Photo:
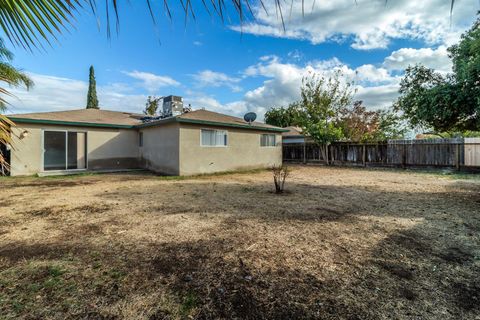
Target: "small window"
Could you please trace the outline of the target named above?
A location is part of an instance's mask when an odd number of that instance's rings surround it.
[[[143,147],[143,132],[139,132],[139,147]]]
[[[276,135],[274,134],[262,134],[261,137],[260,142],[260,146],[263,147],[272,147],[276,146]]]
[[[201,132],[201,145],[204,146],[227,146],[227,131],[223,130],[214,130],[202,129]]]

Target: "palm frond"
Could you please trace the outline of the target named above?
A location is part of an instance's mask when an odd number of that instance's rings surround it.
[[[0,114],[0,145],[10,145],[11,143],[11,129],[14,125],[14,123],[8,119],[5,115]],[[0,172],[8,172],[10,168],[8,163],[5,158],[3,154],[0,151]]]
[[[0,39],[0,81],[5,83],[11,87],[20,87],[22,86],[28,89],[33,86],[33,82],[28,76],[28,75],[21,70],[16,68],[10,64],[13,58],[12,52],[7,49],[2,39]],[[9,92],[10,91],[2,86],[0,88],[0,111],[4,111],[6,108],[7,102],[4,96],[14,96]]]
[[[13,87],[25,86],[28,90],[33,85],[33,81],[23,71],[19,70],[8,63],[0,62],[0,81],[2,81]]]
[[[50,43],[50,37],[55,38],[56,34],[61,32],[70,21],[73,16],[73,11],[82,7],[85,0],[4,0],[0,2],[0,26],[9,40],[15,45],[31,50],[34,47],[42,46],[43,42]]]
[[[0,82],[3,82],[10,86],[15,87],[24,86],[28,89],[33,85],[33,81],[29,78],[27,74],[11,65],[10,62],[13,58],[13,54],[5,47],[4,42],[0,40]],[[10,129],[14,124],[4,115],[0,114],[0,146],[11,145],[11,134]],[[13,97],[13,94],[7,89],[2,86],[0,88],[0,112],[5,111],[6,107],[8,103],[4,96]],[[9,170],[8,165],[3,154],[0,153],[0,173],[3,173]]]
[[[31,50],[34,47],[40,47],[45,43],[49,44],[52,37],[56,40],[56,36],[71,25],[74,13],[85,7],[89,7],[97,17],[99,13],[98,7],[99,3],[103,3],[106,20],[107,36],[111,37],[111,19],[112,11],[115,18],[115,25],[118,33],[120,22],[120,9],[118,0],[0,0],[0,27],[12,44]],[[210,14],[214,12],[223,22],[227,6],[231,6],[239,19],[243,21],[248,15],[255,18],[255,12],[252,7],[261,7],[268,14],[265,4],[265,0],[201,0],[202,8]],[[292,5],[295,0],[272,0],[285,31],[284,6]],[[182,6],[186,21],[189,16],[196,18],[192,0],[178,0]],[[155,15],[156,11],[153,7],[154,1],[150,0],[144,0],[154,24],[156,23]],[[163,4],[161,8],[170,20],[172,16],[168,0],[162,0]],[[450,15],[452,15],[456,0],[450,0]],[[357,0],[352,0],[353,5],[357,5]],[[305,4],[302,0],[302,13]],[[315,5],[313,0],[312,11]],[[325,2],[334,0],[321,0]],[[386,5],[389,0],[385,0]]]

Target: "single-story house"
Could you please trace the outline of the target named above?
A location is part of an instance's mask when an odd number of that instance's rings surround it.
[[[282,143],[285,144],[300,143],[304,143],[305,141],[305,137],[302,132],[302,128],[295,126],[288,126],[290,127],[285,127],[285,132],[282,133]]]
[[[190,175],[273,166],[282,164],[281,135],[284,129],[258,122],[246,123],[243,119],[205,110],[192,111],[163,118],[154,118],[146,119],[145,115],[125,112],[91,109],[9,115],[9,119],[16,124],[12,129],[13,142],[10,152],[10,172],[11,176],[39,174],[62,173],[89,170],[146,169],[163,174],[172,175]]]

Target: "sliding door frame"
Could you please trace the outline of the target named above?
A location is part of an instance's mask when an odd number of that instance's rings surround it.
[[[84,130],[68,130],[56,129],[42,128],[41,141],[41,163],[40,165],[42,172],[60,172],[69,171],[73,172],[78,171],[84,171],[88,170],[88,132]],[[65,169],[61,170],[45,170],[44,166],[45,150],[45,132],[49,131],[54,132],[65,132]],[[77,133],[85,133],[85,168],[79,169],[68,169],[68,132]]]

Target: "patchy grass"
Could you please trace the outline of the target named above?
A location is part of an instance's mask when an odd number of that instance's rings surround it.
[[[457,180],[475,180],[480,181],[480,174],[478,173],[472,173],[452,172],[444,172],[446,173],[441,173],[442,176],[452,179]]]
[[[86,172],[81,172],[69,174],[59,175],[50,175],[41,177],[39,176],[34,176],[39,179],[53,180],[60,179],[64,179],[68,180],[69,179],[73,179],[91,176],[100,175],[105,173],[88,171]]]
[[[0,194],[0,319],[231,319],[476,319],[479,313],[480,233],[480,182],[475,179],[445,179],[443,175],[415,171],[293,166],[291,177],[287,181],[285,194],[275,195],[271,172],[264,170],[189,177],[160,177],[143,172],[59,177],[1,179]]]

